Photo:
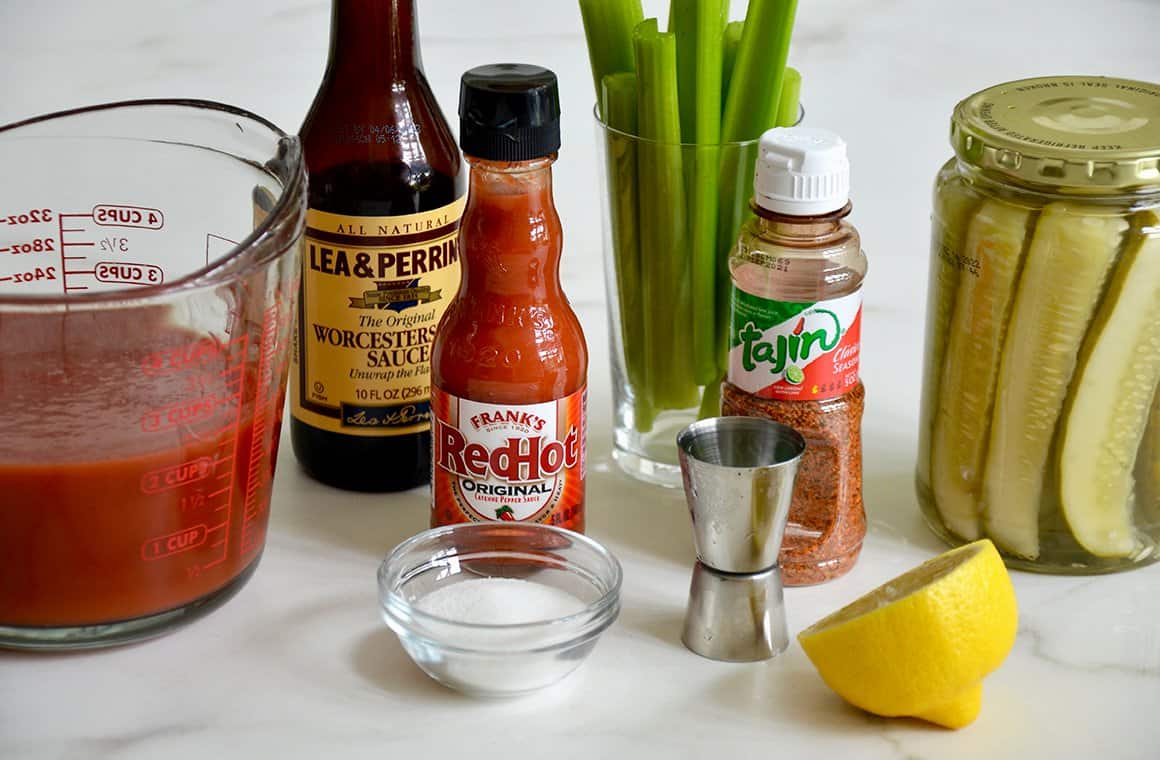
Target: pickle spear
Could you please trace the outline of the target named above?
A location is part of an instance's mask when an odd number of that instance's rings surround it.
[[[1063,514],[1078,544],[1099,557],[1129,557],[1137,548],[1132,512],[1135,461],[1143,438],[1154,393],[1160,377],[1160,221],[1154,212],[1144,212],[1140,219],[1142,229],[1136,230],[1112,281],[1108,295],[1101,306],[1081,355],[1075,388],[1065,414],[1060,447],[1060,497]]]
[[[1136,523],[1139,528],[1149,533],[1156,533],[1160,525],[1160,386],[1153,396],[1149,418],[1144,435],[1144,439],[1136,464]]]
[[[1032,212],[994,199],[984,202],[969,223],[963,253],[971,268],[963,273],[951,318],[932,445],[932,487],[936,505],[947,528],[966,541],[979,538],[979,505],[984,459],[999,358]]]
[[[960,262],[963,257],[967,227],[972,212],[978,204],[978,196],[961,178],[945,180],[936,194],[932,220],[934,233],[932,243],[931,269],[929,275],[923,392],[923,412],[920,424],[917,469],[917,480],[929,487],[931,482],[931,440],[935,417],[934,408],[939,399],[939,389],[946,353],[948,331],[953,313],[956,293],[961,279]]]
[[[1052,443],[1082,345],[1128,225],[1121,218],[1085,212],[1084,208],[1058,202],[1043,208],[1031,242],[1012,313],[1001,365],[984,481],[984,531],[1005,551],[1026,558],[1036,558],[1039,553],[1039,515]]]

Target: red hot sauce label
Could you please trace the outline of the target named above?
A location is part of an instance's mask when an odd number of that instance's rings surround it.
[[[535,521],[582,531],[584,526],[584,491],[586,447],[586,389],[554,401],[524,405],[491,404],[462,399],[432,387],[433,437],[433,526],[472,521]]]

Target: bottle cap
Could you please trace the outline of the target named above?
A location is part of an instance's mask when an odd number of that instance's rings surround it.
[[[844,140],[832,131],[810,127],[770,128],[760,139],[754,180],[755,202],[762,208],[775,213],[793,216],[813,216],[831,213],[844,207],[849,201],[849,164]]]
[[[508,161],[521,161],[544,157],[557,152],[560,146],[560,109],[557,79],[553,71],[537,66],[522,64],[491,64],[470,69],[462,75],[459,106],[461,146],[465,154],[489,160]]]

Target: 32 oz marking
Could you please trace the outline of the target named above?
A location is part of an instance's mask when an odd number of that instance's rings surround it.
[[[41,223],[53,221],[53,213],[51,209],[46,208],[42,209],[34,209],[23,213],[0,216],[0,220],[10,225],[20,225],[34,223]]]

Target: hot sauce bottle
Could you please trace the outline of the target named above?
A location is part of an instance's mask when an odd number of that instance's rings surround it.
[[[465,199],[460,153],[423,73],[412,0],[334,0],[329,61],[322,84],[301,131],[310,179],[300,310],[291,369],[291,435],[294,452],[308,474],[330,485],[359,491],[396,491],[420,485],[430,478],[430,353],[434,332],[459,282],[457,230]]]
[[[437,331],[432,357],[433,463],[433,525],[478,521],[536,521],[580,531],[584,530],[587,346],[579,323],[558,281],[563,236],[552,193],[552,168],[560,143],[558,87],[555,74],[543,68],[515,63],[477,67],[463,74],[460,95],[460,139],[470,170],[469,191],[460,234],[462,282]]]

